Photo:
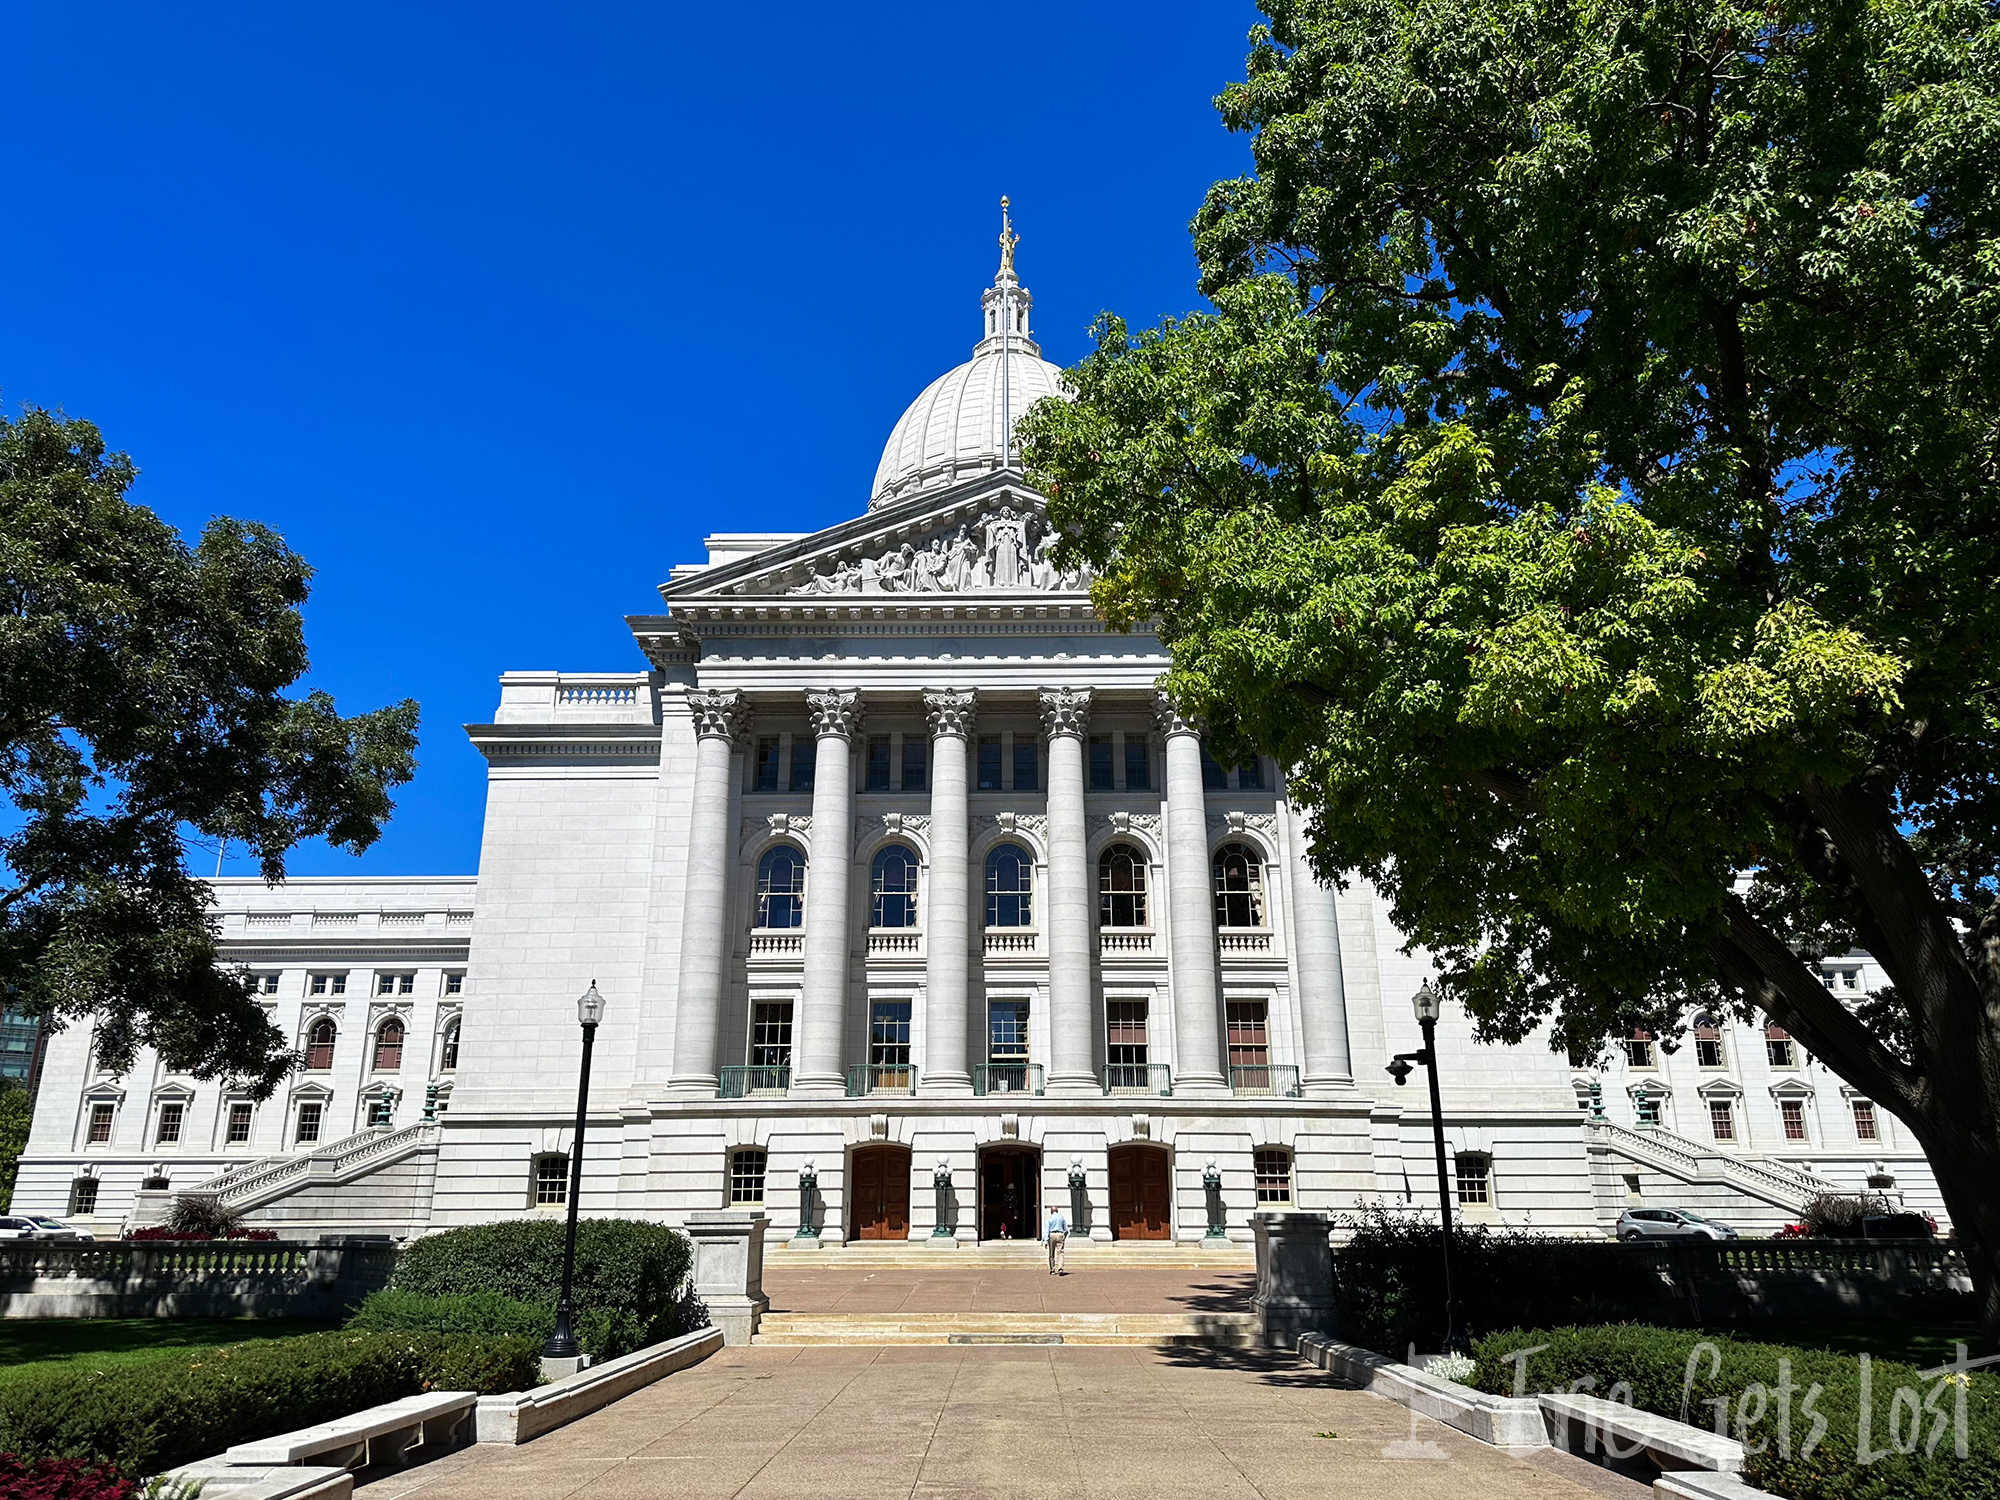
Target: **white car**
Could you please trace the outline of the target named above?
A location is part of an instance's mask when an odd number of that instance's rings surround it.
[[[30,1218],[19,1216],[0,1216],[0,1241],[19,1240],[33,1240],[41,1237],[38,1227]]]
[[[35,1226],[38,1238],[62,1242],[90,1244],[95,1242],[95,1237],[91,1232],[76,1227],[53,1217],[38,1215],[26,1215],[27,1219]]]
[[[1617,1225],[1617,1238],[1626,1242],[1656,1238],[1697,1238],[1713,1240],[1738,1239],[1738,1232],[1732,1227],[1686,1210],[1635,1208],[1625,1210]]]

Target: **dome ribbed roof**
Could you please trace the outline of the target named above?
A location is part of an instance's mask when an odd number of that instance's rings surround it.
[[[1012,263],[1012,241],[1003,237],[1003,262],[994,284],[981,295],[985,332],[970,360],[934,380],[907,409],[888,438],[871,491],[870,509],[998,471],[1003,465],[1003,407],[1008,423],[1015,424],[1036,400],[1060,394],[1060,367],[1040,358],[1039,346],[1030,338],[1028,317],[1033,297],[1017,282]],[[1008,468],[1018,468],[1018,456],[1010,442],[1004,445]]]

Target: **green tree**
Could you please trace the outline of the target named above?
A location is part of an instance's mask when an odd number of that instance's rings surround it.
[[[87,422],[29,407],[18,420],[0,419],[0,785],[13,812],[0,839],[0,991],[17,986],[16,1004],[57,1024],[93,1018],[99,1062],[123,1071],[141,1044],[156,1048],[169,1067],[204,1077],[234,1076],[268,1093],[293,1064],[284,1039],[251,997],[247,975],[219,964],[209,890],[184,863],[183,838],[226,840],[255,854],[265,880],[282,879],[288,850],[312,836],[357,853],[373,842],[391,810],[389,790],[413,775],[417,706],[412,702],[345,719],[325,693],[284,696],[308,668],[301,616],[311,569],[265,526],[215,518],[192,550],[153,513],[125,498],[138,471]]]
[[[17,1175],[18,1160],[26,1146],[32,1115],[32,1101],[26,1087],[16,1079],[0,1078],[0,1213],[10,1208],[12,1194]]]
[[[1235,755],[1257,746],[1287,764],[1324,872],[1362,872],[1489,1038],[1516,1041],[1546,1022],[1558,1047],[1586,1056],[1637,1025],[1672,1035],[1692,1005],[1766,1012],[1907,1125],[1929,1153],[2000,1342],[2000,680],[2000,11],[1988,0],[1269,0],[1242,80],[1216,101],[1227,126],[1250,136],[1255,175],[1214,185],[1193,225],[1208,311],[1134,335],[1110,317],[1071,380],[1077,399],[1032,410],[1022,449],[1074,551],[1100,567],[1095,601],[1114,623],[1154,620],[1173,656],[1167,689]],[[1857,1013],[1826,992],[1814,961],[1858,941],[1894,980]]]

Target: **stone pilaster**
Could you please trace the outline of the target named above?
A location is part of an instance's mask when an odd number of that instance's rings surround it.
[[[1223,1023],[1214,919],[1213,882],[1197,726],[1176,713],[1163,698],[1158,708],[1158,720],[1165,742],[1166,817],[1165,828],[1172,988],[1177,1063],[1173,1081],[1176,1091],[1226,1088],[1228,1079],[1222,1065]]]
[[[803,938],[803,980],[793,1053],[792,1093],[836,1097],[846,1092],[843,1046],[849,969],[854,779],[853,743],[863,718],[859,692],[852,690],[828,690],[806,694],[816,740],[811,845],[808,865]]]
[[[744,710],[740,691],[696,691],[686,694],[697,738],[683,911],[682,972],[676,1016],[671,1091],[682,1095],[713,1096],[718,1089],[718,1046],[732,923],[728,909],[729,815],[735,743],[743,728]]]
[[[943,690],[923,694],[932,738],[930,856],[926,929],[926,1035],[919,1087],[926,1093],[965,1094],[971,1091],[969,1044],[970,941],[969,800],[969,750],[976,713],[976,693],[970,690]]]
[[[1041,692],[1040,701],[1048,745],[1048,896],[1044,906],[1048,934],[1051,1056],[1046,1090],[1050,1093],[1098,1093],[1102,1087],[1093,1066],[1096,1023],[1092,978],[1096,935],[1096,907],[1086,846],[1084,745],[1091,697],[1089,689],[1057,689]]]

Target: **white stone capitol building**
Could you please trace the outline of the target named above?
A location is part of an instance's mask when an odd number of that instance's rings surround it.
[[[782,1239],[798,1231],[801,1170],[816,1173],[821,1240],[1026,1238],[1081,1171],[1090,1238],[1200,1239],[1209,1223],[1203,1175],[1213,1160],[1233,1237],[1262,1205],[1349,1212],[1360,1202],[1437,1204],[1427,1089],[1394,1087],[1384,1064],[1421,1044],[1409,1001],[1425,974],[1364,882],[1339,895],[1315,881],[1278,765],[1219,766],[1155,688],[1168,659],[1152,633],[1108,631],[1092,611],[1085,576],[1054,567],[1043,503],[1012,464],[1004,424],[1058,386],[1058,369],[1039,358],[1008,244],[972,358],[928,386],[889,435],[866,513],[810,535],[714,535],[706,562],[673,568],[662,612],[628,620],[648,671],[506,673],[494,722],[468,727],[491,769],[479,875],[472,878],[217,881],[226,955],[248,967],[304,1064],[268,1102],[164,1071],[150,1054],[123,1077],[96,1069],[86,1026],[53,1038],[15,1207],[79,1216],[109,1231],[200,1185],[287,1231],[395,1233],[563,1209],[579,1049],[574,998],[594,981],[609,1006],[596,1045],[582,1209],[676,1220],[693,1211],[760,1205]],[[1750,1229],[1775,1227],[1819,1187],[1876,1181],[1936,1212],[1929,1170],[1898,1124],[1849,1091],[1781,1033],[1710,1024],[1670,1057],[1644,1037],[1611,1048],[1601,1069],[1575,1070],[1541,1046],[1483,1047],[1448,1013],[1439,1042],[1454,1199],[1465,1217],[1553,1231],[1597,1232],[1634,1201],[1707,1209]],[[1880,974],[1861,954],[1826,965],[1827,983],[1861,994]],[[942,1236],[935,1208],[939,1170],[950,1176]]]

